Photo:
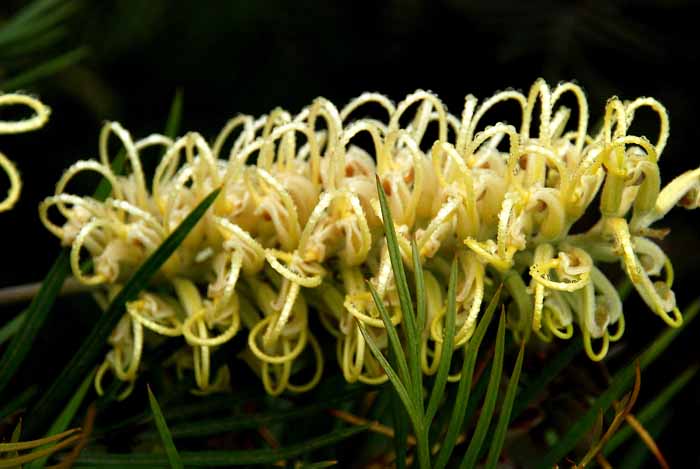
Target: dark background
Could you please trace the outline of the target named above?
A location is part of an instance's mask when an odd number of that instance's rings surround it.
[[[536,78],[545,77],[552,86],[561,80],[576,80],[588,93],[592,124],[600,118],[606,99],[614,94],[629,100],[639,96],[654,96],[667,107],[671,120],[671,138],[660,162],[663,182],[700,164],[698,140],[698,35],[694,1],[527,1],[481,0],[468,2],[448,1],[166,1],[114,0],[76,3],[75,14],[64,24],[65,34],[59,44],[33,54],[0,61],[0,89],[10,92],[13,78],[55,53],[79,48],[84,58],[66,69],[23,85],[23,89],[40,96],[53,110],[49,124],[37,133],[1,137],[0,149],[18,164],[24,183],[22,197],[13,211],[1,214],[0,287],[41,280],[59,251],[58,241],[39,224],[36,205],[49,194],[64,169],[77,160],[97,156],[97,138],[103,120],[118,120],[138,138],[162,130],[175,90],[184,90],[184,130],[196,130],[212,138],[229,117],[242,113],[260,115],[279,105],[295,113],[317,96],[324,96],[340,106],[363,91],[379,91],[398,101],[418,87],[436,92],[458,116],[467,93],[483,99],[508,86],[526,91]],[[697,296],[700,239],[694,223],[698,214],[677,209],[662,223],[674,230],[662,245],[676,266],[677,282],[674,288],[681,307]],[[685,465],[691,460],[699,463],[692,430],[700,414],[700,385],[697,378],[674,403],[679,410],[659,442],[670,461]],[[643,374],[642,396],[648,398],[679,371],[698,361],[698,324],[666,356],[666,362]],[[666,326],[633,296],[626,305],[627,329],[625,343],[637,350]],[[64,301],[54,324],[76,335],[90,323],[75,304]],[[4,0],[0,5],[0,22],[14,14],[25,2]],[[655,138],[657,125],[651,116],[640,115],[639,132]],[[1,315],[14,314],[19,306],[0,308]]]

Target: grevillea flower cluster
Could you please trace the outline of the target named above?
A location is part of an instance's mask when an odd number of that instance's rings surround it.
[[[671,287],[674,279],[670,261],[655,241],[667,232],[652,226],[676,204],[693,209],[700,201],[700,169],[686,172],[662,188],[658,164],[670,131],[666,109],[654,99],[608,100],[601,129],[590,134],[587,98],[576,83],[561,83],[553,89],[539,79],[526,95],[509,89],[481,102],[469,94],[460,116],[452,115],[434,94],[418,90],[396,105],[381,94],[365,93],[340,109],[321,97],[295,116],[280,108],[257,119],[243,114],[230,120],[212,143],[194,131],[174,140],[157,134],[136,141],[118,122],[106,123],[99,138],[99,160],[79,161],[69,168],[40,207],[41,220],[71,251],[72,274],[85,285],[92,285],[103,306],[184,217],[214,188],[223,187],[218,199],[140,297],[131,303],[109,340],[111,348],[97,374],[96,387],[101,393],[103,377],[109,370],[131,390],[144,354],[166,337],[181,337],[183,346],[172,361],[180,372],[192,370],[200,394],[227,388],[236,374],[225,366],[212,371],[212,352],[239,334],[247,336],[247,346],[240,356],[254,369],[269,394],[307,391],[320,380],[325,358],[309,323],[317,320],[336,340],[336,357],[346,380],[380,384],[388,378],[367,347],[359,328],[360,322],[380,347],[387,348],[387,335],[368,288],[369,281],[387,306],[395,325],[403,323],[378,204],[377,179],[387,196],[405,265],[412,269],[411,239],[416,242],[425,272],[427,318],[420,351],[424,374],[435,374],[442,351],[449,264],[456,259],[458,267],[455,349],[464,348],[475,328],[486,292],[503,281],[513,297],[508,323],[515,334],[569,339],[579,327],[589,356],[600,361],[625,329],[622,303],[614,286],[601,269],[602,264],[617,262],[651,310],[673,328],[682,322]],[[68,187],[76,173],[95,171],[111,183],[112,193],[104,202],[69,192]],[[639,109],[648,107],[659,116],[659,134],[650,139],[628,133]],[[521,112],[519,127],[502,123],[484,127],[484,114],[504,102],[516,103]],[[117,137],[130,167],[123,176],[111,170],[110,139]],[[149,147],[160,147],[163,155],[151,177],[146,177],[141,155]],[[595,222],[586,232],[572,233],[572,226],[585,215]],[[313,374],[294,364],[301,356],[313,361]],[[567,93],[577,105],[573,111],[559,103]],[[81,262],[88,257],[93,262],[87,270]],[[64,220],[52,221],[57,210]]]

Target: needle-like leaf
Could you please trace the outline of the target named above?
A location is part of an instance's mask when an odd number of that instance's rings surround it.
[[[498,389],[501,381],[505,346],[505,313],[501,312],[493,362],[490,374],[488,387],[479,418],[466,453],[459,469],[472,468],[476,466],[477,459],[487,433],[493,414],[498,396]]]
[[[361,332],[370,349],[377,360],[384,370],[395,389],[400,399],[408,413],[414,425],[423,423],[420,415],[399,376],[384,356],[372,337],[367,332],[364,325],[358,324]]]
[[[390,403],[394,430],[394,436],[393,440],[396,453],[396,459],[395,461],[397,469],[404,469],[406,466],[406,462],[408,450],[408,444],[407,440],[408,434],[408,419],[406,411],[403,407],[399,399],[392,398]],[[393,358],[393,354],[390,354],[390,358],[395,362]]]
[[[422,376],[420,362],[420,332],[418,331],[402,257],[388,201],[379,177],[377,177],[376,181],[389,255],[403,318],[403,328],[407,341],[407,358],[409,366],[411,381],[409,389],[412,393],[415,402],[422,402]]]
[[[384,323],[389,341],[389,345],[394,356],[398,369],[398,375],[402,383],[407,384],[411,384],[407,361],[395,326],[392,322],[384,304],[373,286],[368,282],[368,286],[373,299]]]
[[[480,346],[493,317],[494,312],[499,304],[502,287],[501,285],[491,300],[466,348],[465,356],[461,371],[461,378],[459,383],[454,406],[448,428],[435,463],[435,469],[441,469],[445,467],[450,458],[463,423],[470,394],[475,366]]]
[[[31,349],[32,344],[41,327],[45,321],[52,306],[69,272],[69,251],[64,250],[54,264],[43,283],[37,295],[33,300],[24,314],[24,320],[22,326],[13,337],[0,360],[0,393],[4,390],[24,360]]]
[[[4,89],[15,89],[24,87],[31,83],[54,74],[68,67],[77,63],[87,57],[89,53],[89,49],[85,47],[80,47],[50,59],[43,63],[35,66],[30,70],[3,82],[1,85]]]
[[[506,432],[510,423],[510,418],[522,368],[524,353],[524,341],[521,345],[517,358],[515,366],[511,375],[501,409],[498,421],[494,432],[485,467],[488,469],[495,469],[505,440]]]
[[[4,343],[9,339],[20,329],[25,317],[25,313],[23,311],[0,328],[0,346]]]
[[[453,347],[456,318],[456,292],[457,270],[457,262],[453,261],[451,269],[448,290],[448,303],[445,315],[446,321],[446,325],[443,334],[442,352],[440,358],[438,369],[429,401],[425,416],[425,425],[429,427],[442,400],[449,373],[450,365],[453,354]]]
[[[147,389],[150,405],[154,420],[164,446],[168,460],[172,469],[179,469],[184,467],[174,443],[173,439],[167,424],[156,398],[148,385]]]
[[[200,452],[188,451],[181,451],[180,456],[185,467],[240,466],[256,465],[261,464],[269,465],[282,460],[309,453],[320,448],[334,445],[355,435],[366,430],[368,425],[360,425],[337,430],[301,443],[275,449],[264,449],[233,451],[204,451]],[[168,467],[168,461],[165,455],[147,453],[111,454],[83,453],[78,459],[74,467],[94,466],[105,467],[150,467],[154,468]]]

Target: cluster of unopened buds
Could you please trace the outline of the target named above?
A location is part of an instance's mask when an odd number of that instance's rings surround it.
[[[175,140],[156,134],[136,141],[117,122],[106,123],[99,138],[99,160],[79,161],[69,168],[40,208],[41,221],[70,249],[73,274],[82,283],[94,286],[99,301],[105,305],[135,270],[202,199],[219,186],[223,190],[211,208],[138,299],[132,302],[109,340],[111,348],[95,379],[98,392],[107,371],[126,383],[125,395],[134,384],[143,355],[165,336],[185,339],[173,362],[181,372],[192,368],[199,393],[228,388],[232,374],[225,365],[212,373],[212,352],[238,334],[247,335],[247,346],[240,356],[258,373],[268,393],[303,392],[318,383],[324,367],[324,354],[308,323],[316,319],[337,341],[336,356],[346,380],[382,384],[387,376],[368,348],[359,328],[361,323],[381,348],[387,348],[387,334],[366,282],[371,282],[398,326],[402,318],[384,234],[376,180],[386,193],[406,268],[412,269],[411,239],[417,244],[425,277],[427,316],[421,347],[423,373],[435,374],[442,350],[450,263],[456,258],[458,270],[455,349],[463,349],[474,331],[486,292],[504,281],[513,298],[508,321],[513,332],[522,336],[533,332],[543,340],[572,337],[575,324],[580,329],[588,356],[597,361],[606,355],[609,343],[621,338],[625,324],[620,296],[599,265],[618,262],[649,308],[673,328],[683,322],[671,288],[673,277],[670,261],[654,240],[666,232],[651,226],[677,204],[693,209],[700,201],[700,168],[683,174],[661,189],[658,161],[668,138],[668,114],[655,99],[608,100],[601,129],[589,136],[587,99],[578,85],[564,82],[552,90],[540,79],[527,94],[506,90],[481,103],[467,95],[461,116],[451,115],[436,95],[418,90],[396,105],[380,94],[365,93],[340,109],[321,97],[295,116],[280,108],[258,119],[243,115],[230,120],[212,143],[193,131]],[[69,181],[80,172],[95,171],[111,183],[112,193],[104,202],[68,192]],[[649,108],[659,116],[660,134],[651,140],[627,133],[639,108]],[[481,124],[485,114],[496,104],[514,102],[521,111],[520,126]],[[113,172],[109,141],[118,138],[129,167],[126,176]],[[140,154],[150,147],[160,147],[163,154],[152,177],[146,178]],[[587,232],[570,233],[573,223],[598,209],[600,218]],[[559,103],[567,93],[577,105],[573,125],[569,125],[572,110]],[[51,212],[59,211],[64,221],[51,221]],[[302,356],[312,366],[294,366]],[[590,207],[599,193],[599,208]]]

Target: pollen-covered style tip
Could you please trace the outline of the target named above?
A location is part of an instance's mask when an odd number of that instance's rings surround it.
[[[217,186],[224,186],[219,199],[154,280],[153,288],[128,305],[127,312],[110,338],[111,348],[95,380],[98,389],[107,370],[126,383],[125,396],[134,384],[142,356],[163,336],[183,337],[186,344],[173,360],[179,371],[193,369],[199,393],[225,389],[233,378],[226,366],[211,374],[211,352],[238,334],[247,334],[248,346],[241,355],[260,376],[268,394],[307,391],[319,381],[324,365],[321,349],[309,326],[309,314],[314,315],[337,340],[337,359],[347,380],[381,384],[388,377],[366,347],[358,320],[381,347],[387,347],[387,335],[366,283],[369,279],[398,325],[402,320],[381,219],[375,174],[387,195],[406,268],[412,269],[410,239],[415,239],[425,271],[427,321],[421,337],[423,373],[435,374],[441,351],[450,261],[458,259],[457,311],[454,347],[463,347],[473,333],[485,294],[504,279],[514,300],[508,317],[512,331],[523,336],[531,330],[543,340],[572,337],[575,323],[581,331],[588,356],[597,361],[606,355],[609,343],[621,338],[625,324],[619,293],[599,268],[600,263],[619,263],[642,298],[661,319],[675,328],[682,322],[672,290],[672,264],[654,240],[666,232],[653,226],[676,204],[695,209],[700,200],[700,168],[684,173],[662,189],[658,163],[670,132],[665,108],[653,98],[607,101],[601,131],[589,136],[587,99],[578,84],[564,82],[553,89],[539,79],[527,95],[514,91],[501,92],[481,103],[467,95],[461,116],[450,115],[441,101],[429,92],[417,91],[396,105],[380,94],[364,93],[340,110],[321,97],[295,116],[280,108],[258,119],[243,115],[230,120],[212,144],[193,131],[174,141],[159,134],[135,141],[119,123],[106,123],[99,138],[99,160],[79,161],[69,168],[39,210],[44,225],[71,249],[72,273],[83,283],[95,286],[103,305],[201,199]],[[111,182],[111,196],[103,202],[68,192],[69,180],[82,171],[95,171]],[[519,128],[501,123],[484,128],[480,121],[493,106],[508,101],[518,104],[521,114]],[[650,138],[627,134],[637,111],[645,106],[659,115],[659,134]],[[110,136],[119,139],[130,168],[127,175],[111,171]],[[146,178],[140,153],[156,145],[165,152],[152,177]],[[570,233],[573,223],[597,210],[601,218],[584,233]],[[315,373],[298,377],[293,363],[304,354],[315,361]],[[572,110],[558,104],[563,94],[571,94],[577,104],[575,123],[569,123]],[[93,261],[91,271],[80,270],[85,255]],[[362,115],[372,105],[373,118]],[[590,207],[599,193],[600,207]]]

